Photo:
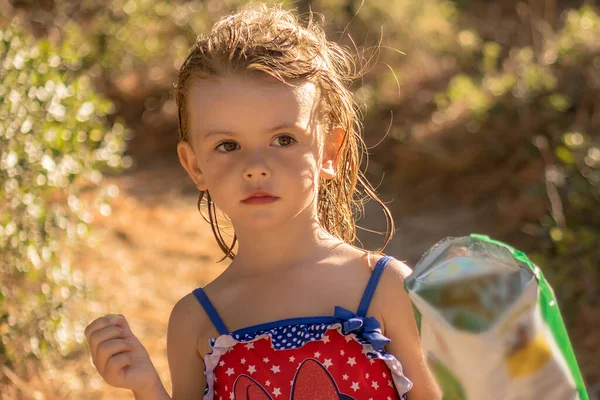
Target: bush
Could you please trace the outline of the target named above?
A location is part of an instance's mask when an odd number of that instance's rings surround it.
[[[600,113],[596,105],[600,90],[597,71],[600,66],[600,17],[590,6],[576,10],[570,10],[564,14],[564,26],[552,34],[548,34],[543,46],[506,49],[492,41],[485,42],[478,48],[479,72],[471,76],[457,76],[450,83],[448,90],[438,97],[439,112],[444,116],[455,106],[464,105],[467,124],[482,127],[474,131],[492,141],[503,142],[502,136],[512,136],[498,129],[500,119],[514,120],[513,141],[505,140],[507,152],[518,151],[517,147],[537,147],[538,153],[530,156],[541,159],[545,165],[542,185],[538,190],[549,205],[549,212],[537,227],[530,226],[530,233],[539,238],[534,255],[539,265],[545,267],[569,319],[583,292],[590,298],[597,296],[600,231],[600,141]],[[518,109],[530,110],[531,115],[519,115]]]
[[[21,33],[15,25],[0,30],[0,167],[0,199],[0,228],[0,364],[11,364],[29,357],[40,357],[51,348],[65,355],[84,340],[82,325],[64,318],[66,305],[85,296],[85,287],[80,275],[70,267],[69,250],[87,235],[94,209],[105,215],[109,211],[108,198],[115,194],[113,188],[90,192],[103,182],[103,172],[121,170],[132,162],[124,156],[126,130],[121,122],[108,124],[108,116],[113,110],[112,104],[93,91],[90,77],[77,72],[83,60],[68,46],[57,49],[46,40],[37,41]]]
[[[397,138],[397,147],[415,147],[423,153],[410,172],[397,171],[400,179],[421,179],[428,174],[454,193],[453,197],[472,202],[486,198],[505,196],[504,202],[511,205],[496,220],[495,226],[514,223],[503,232],[514,245],[522,247],[514,238],[522,229],[536,239],[526,247],[536,262],[543,267],[565,311],[565,318],[571,322],[583,293],[587,300],[597,299],[598,295],[600,241],[600,117],[597,101],[600,95],[600,16],[592,7],[564,11],[561,29],[545,30],[544,41],[537,45],[507,46],[465,28],[456,38],[456,45],[464,48],[454,54],[457,69],[444,89],[433,96],[435,106],[418,133],[412,132],[407,136],[420,135],[420,140],[413,142]],[[403,160],[398,159],[393,167],[398,171]],[[499,195],[500,186],[506,192]]]

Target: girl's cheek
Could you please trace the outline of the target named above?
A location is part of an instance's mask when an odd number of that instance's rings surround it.
[[[215,154],[211,154],[204,158],[204,164],[205,168],[212,169],[222,169],[231,167],[232,164],[235,163],[235,157],[228,155],[219,154],[213,153]]]

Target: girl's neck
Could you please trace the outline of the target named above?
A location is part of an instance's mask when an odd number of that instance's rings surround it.
[[[315,218],[310,224],[305,221],[291,221],[287,224],[274,229],[262,230],[252,230],[236,229],[239,245],[236,257],[229,269],[244,269],[247,273],[273,271],[303,265],[314,262],[333,250],[336,245],[344,243],[323,229]]]

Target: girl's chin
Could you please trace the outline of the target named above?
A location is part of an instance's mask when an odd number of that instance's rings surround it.
[[[254,231],[278,231],[290,228],[291,224],[295,225],[305,218],[308,224],[316,218],[311,211],[310,205],[306,205],[295,210],[284,207],[274,207],[270,206],[264,207],[248,207],[238,211],[231,218],[234,229],[238,232],[247,231],[251,233]]]
[[[249,219],[244,219],[244,221],[237,224],[233,224],[237,227],[236,231],[244,230],[252,232],[266,232],[275,230],[284,226],[281,220],[278,220],[274,218],[253,218]]]
[[[252,213],[247,213],[239,218],[232,221],[234,227],[237,232],[247,231],[251,234],[254,232],[258,233],[261,232],[267,233],[270,231],[281,231],[290,227],[290,223],[294,219],[295,215],[281,215],[280,213],[272,212],[254,212]]]

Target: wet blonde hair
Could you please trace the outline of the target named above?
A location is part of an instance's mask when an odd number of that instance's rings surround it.
[[[355,216],[361,211],[365,200],[372,198],[382,207],[387,223],[385,241],[380,251],[390,242],[394,227],[390,211],[380,199],[359,169],[365,146],[361,136],[360,111],[348,86],[353,80],[363,75],[366,69],[357,67],[356,59],[343,47],[327,39],[323,29],[315,22],[313,13],[309,12],[306,24],[302,25],[294,11],[288,11],[279,6],[270,7],[251,4],[217,22],[208,34],[199,36],[180,69],[174,92],[178,108],[179,140],[185,142],[188,138],[187,93],[192,80],[223,76],[241,72],[260,75],[265,74],[285,83],[292,83],[304,80],[312,81],[319,90],[320,123],[328,133],[335,127],[341,127],[345,133],[338,153],[335,177],[329,180],[320,178],[318,193],[318,216],[320,223],[329,233],[350,244],[356,240]],[[208,191],[201,191],[198,201],[198,208],[206,221],[210,223],[215,237],[226,258],[235,258],[233,250],[237,240],[235,233],[231,244],[227,244],[223,237],[217,218],[216,208]],[[208,216],[201,211],[203,199],[208,209]]]

